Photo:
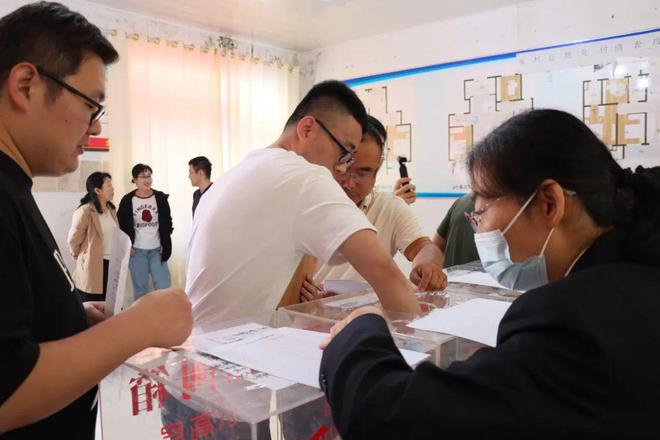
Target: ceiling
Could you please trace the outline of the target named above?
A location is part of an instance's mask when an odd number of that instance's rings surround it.
[[[282,48],[298,51],[305,51],[360,38],[422,24],[478,13],[482,11],[522,3],[522,0],[307,0],[188,0],[182,1],[160,0],[89,0],[93,2],[167,21],[184,22],[209,30],[273,45]]]

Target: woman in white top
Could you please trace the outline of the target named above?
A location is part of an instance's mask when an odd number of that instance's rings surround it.
[[[70,252],[76,260],[76,269],[73,277],[82,301],[104,301],[107,286],[108,270],[110,254],[110,246],[114,232],[118,225],[116,210],[112,202],[114,191],[110,174],[101,172],[94,172],[87,178],[86,185],[87,193],[81,200],[80,206],[74,213],[71,228],[68,235],[68,244]]]

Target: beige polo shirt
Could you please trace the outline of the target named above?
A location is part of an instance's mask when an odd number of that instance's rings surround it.
[[[403,253],[414,241],[425,236],[414,213],[402,199],[390,193],[379,193],[371,193],[363,202],[360,207],[365,214],[370,223],[374,225],[377,230],[377,237],[385,249],[393,257],[397,251]],[[319,283],[327,279],[357,280],[364,281],[363,277],[348,263],[335,266],[324,264],[319,267],[314,276],[315,281]]]

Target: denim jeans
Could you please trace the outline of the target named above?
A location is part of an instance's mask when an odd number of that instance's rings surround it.
[[[157,290],[170,287],[171,283],[170,273],[166,262],[161,261],[160,249],[153,249],[149,250],[139,249],[135,249],[135,254],[129,258],[129,267],[134,289],[134,299],[136,300],[148,293],[148,285],[149,275],[151,275],[154,288]]]

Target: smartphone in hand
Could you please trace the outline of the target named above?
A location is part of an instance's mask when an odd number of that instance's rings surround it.
[[[407,158],[406,158],[402,156],[398,156],[399,168],[400,178],[405,178],[409,177],[408,174],[407,168],[405,164],[406,161],[407,163]]]

